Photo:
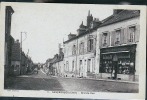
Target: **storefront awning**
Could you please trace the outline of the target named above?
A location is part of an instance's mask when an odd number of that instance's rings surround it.
[[[100,53],[103,54],[111,54],[122,53],[126,53],[130,51],[118,51],[116,52],[112,52]]]

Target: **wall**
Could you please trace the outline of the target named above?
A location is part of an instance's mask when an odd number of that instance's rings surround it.
[[[96,55],[95,56],[96,52],[96,47],[97,39],[96,41],[97,37],[96,39],[97,35],[97,31],[96,30],[94,31],[89,34],[84,35],[74,40],[64,44],[64,64],[65,76],[70,76],[79,77],[84,76],[82,77],[87,77],[88,73],[87,75],[87,60],[90,59],[91,59],[91,64],[90,71],[93,74],[97,73],[97,69],[96,71],[97,68],[95,68],[96,64],[94,63],[96,63],[95,59]],[[88,44],[88,39],[91,35],[91,38],[93,35],[94,41],[94,47],[93,51],[89,52],[88,52],[87,48]],[[83,42],[84,44],[84,53],[82,54],[79,53],[80,43]],[[73,45],[76,45],[76,55],[72,55],[72,51]],[[83,63],[82,64],[81,68],[79,67],[80,65],[80,61],[81,59]],[[92,67],[94,67],[94,71],[92,72]],[[67,61],[68,63],[69,68],[67,68]],[[72,68],[73,66],[73,60],[74,62],[74,68]],[[99,67],[98,64],[97,67]]]

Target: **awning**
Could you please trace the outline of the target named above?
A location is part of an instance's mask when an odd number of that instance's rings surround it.
[[[119,51],[115,52],[111,52],[101,53],[102,54],[110,54],[123,53],[128,53],[130,51]]]

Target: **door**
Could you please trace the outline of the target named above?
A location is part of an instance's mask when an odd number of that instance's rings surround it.
[[[118,56],[116,54],[113,56],[113,61],[112,65],[113,67],[112,72],[111,75],[112,73],[112,78],[115,79],[117,79],[117,74],[118,62]]]
[[[80,60],[80,64],[79,71],[80,76],[83,77],[83,69],[82,60]]]

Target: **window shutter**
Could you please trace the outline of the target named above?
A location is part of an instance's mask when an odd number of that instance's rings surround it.
[[[106,33],[108,34],[107,37],[107,46],[110,46],[110,32]]]
[[[128,26],[127,29],[127,39],[126,43],[129,44],[130,42],[130,31]]]
[[[87,45],[87,52],[89,52],[90,47],[90,43],[88,38]]]
[[[120,38],[120,44],[123,44],[124,42],[124,29],[121,29]]]
[[[81,54],[81,42],[79,45],[79,54]]]
[[[140,32],[140,25],[136,25],[136,29],[135,36],[135,42],[139,42]]]
[[[102,46],[103,41],[102,43],[103,38],[102,40],[102,34],[99,34],[99,46],[101,49]]]
[[[123,31],[123,36],[124,34],[123,38],[124,36],[123,43],[126,44],[128,39],[127,33],[128,35],[127,30],[127,28],[124,28]]]
[[[111,34],[111,46],[114,46],[115,40],[115,31],[112,31]]]

